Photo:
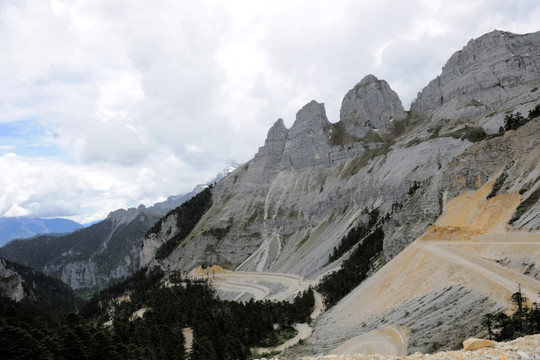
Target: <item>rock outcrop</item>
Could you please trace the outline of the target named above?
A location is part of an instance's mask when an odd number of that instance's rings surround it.
[[[71,288],[60,280],[56,278],[50,277],[30,267],[0,258],[0,294],[18,302],[23,301],[27,303],[33,303],[40,308],[57,313],[62,313],[73,312],[77,310],[83,305],[84,301],[80,298],[76,296]]]
[[[257,173],[261,174],[261,176],[253,180],[258,183],[274,176],[281,170],[281,163],[286,142],[289,131],[286,127],[283,119],[278,119],[270,129],[266,138],[264,146],[260,147],[258,152],[255,157],[250,166],[252,166],[258,169]]]
[[[374,75],[367,75],[352,89],[346,94],[342,102],[340,114],[340,119],[349,133],[359,138],[365,136],[368,131],[372,129],[387,129],[395,121],[405,121],[406,115],[399,96],[390,88],[386,81],[377,79]]]
[[[419,93],[417,98],[411,105],[411,120],[416,121],[432,118],[434,122],[450,122],[461,119],[474,120],[481,116],[496,115],[502,111],[538,99],[537,90],[540,84],[540,32],[522,35],[499,31],[493,31],[469,42],[463,49],[453,54],[444,66],[441,75],[434,79]],[[502,119],[486,117],[483,120],[485,128],[495,132]]]
[[[24,298],[24,291],[22,285],[22,278],[17,272],[12,269],[7,267],[4,259],[0,258],[0,294],[7,297],[11,298],[12,300],[19,301]]]
[[[296,115],[296,119],[287,136],[287,140],[283,149],[282,166],[285,169],[301,170],[308,167],[317,165],[330,166],[328,155],[330,151],[329,141],[331,134],[332,127],[327,118],[324,106],[324,104],[311,101],[300,110]]]
[[[487,347],[494,346],[495,342],[491,340],[482,339],[474,338],[470,338],[463,342],[463,350],[467,351],[471,351]]]

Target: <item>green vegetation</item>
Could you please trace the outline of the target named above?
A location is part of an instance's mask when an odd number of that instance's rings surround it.
[[[80,316],[73,314],[62,316],[49,313],[26,303],[17,303],[0,295],[0,349],[1,357],[5,359],[87,359],[91,360],[106,359],[123,359],[130,358],[127,349],[124,344],[120,343],[115,335],[86,323]]]
[[[366,143],[380,143],[385,142],[380,133],[372,129],[368,131],[361,140]]]
[[[141,212],[129,223],[123,222],[118,224],[113,218],[108,218],[87,228],[81,229],[67,235],[59,236],[42,235],[31,239],[13,241],[0,249],[0,256],[7,258],[11,261],[27,265],[39,270],[43,269],[47,266],[51,269],[58,269],[56,273],[50,272],[49,274],[59,277],[65,264],[75,262],[86,262],[90,261],[96,265],[97,275],[104,277],[110,276],[110,272],[121,264],[125,264],[124,259],[126,255],[131,253],[133,248],[140,246],[141,239],[148,229],[159,219],[159,215],[149,212]],[[80,292],[98,290],[94,288],[81,289]],[[101,288],[106,287],[110,283],[100,284]],[[134,266],[132,261],[130,267]],[[118,278],[111,281],[118,281]]]
[[[212,204],[212,200],[211,187],[208,187],[175,209],[171,211],[163,218],[159,221],[149,230],[147,234],[157,233],[160,231],[163,220],[172,215],[176,216],[177,229],[177,233],[157,249],[155,258],[159,260],[166,258],[190,233],[202,217],[210,208]]]
[[[510,316],[503,312],[485,315],[484,322],[487,328],[490,340],[493,336],[496,341],[512,340],[522,336],[540,333],[540,309],[539,304],[533,303],[531,308],[526,306],[528,299],[522,294],[520,286],[518,284],[518,291],[511,296],[512,301],[517,308],[515,312]]]
[[[540,104],[539,104],[534,107],[534,108],[529,111],[528,118],[531,120],[535,118],[540,117]]]
[[[368,235],[371,229],[376,223],[379,215],[379,210],[375,209],[370,212],[366,209],[362,212],[368,214],[369,218],[367,225],[361,224],[358,225],[349,231],[346,236],[343,237],[340,243],[337,247],[334,247],[333,251],[329,258],[328,263],[335,261],[348,251],[361,240],[367,235]]]
[[[344,174],[345,177],[350,177],[357,173],[361,169],[367,165],[373,159],[379,156],[384,155],[387,153],[392,143],[385,143],[380,146],[372,149],[368,148],[360,155],[356,157],[348,164]]]
[[[346,261],[344,261],[340,269],[325,276],[317,286],[317,290],[324,295],[326,307],[330,307],[334,305],[367,278],[368,273],[375,259],[383,251],[383,245],[384,233],[381,227],[378,227],[363,239],[363,241],[359,244]]]
[[[456,139],[467,140],[474,143],[484,139],[487,135],[485,131],[482,127],[472,127],[466,125],[464,128],[456,130],[453,132],[446,135],[446,136],[450,136]]]
[[[330,146],[342,146],[351,143],[358,142],[361,140],[355,136],[348,133],[344,126],[342,122],[338,122],[335,124],[333,124],[332,132],[330,140]]]
[[[438,138],[440,130],[442,129],[442,125],[437,125],[437,126],[428,129],[428,132],[432,133],[431,134],[430,139]]]
[[[296,337],[297,331],[291,326],[283,326],[279,325],[271,334],[261,341],[260,346],[265,347],[274,347],[285,342],[290,339]]]
[[[409,187],[408,194],[409,196],[413,196],[420,187],[421,185],[421,183],[415,180],[410,189]]]
[[[536,180],[531,180],[522,186],[520,190],[519,189],[519,194],[522,195],[529,191],[534,185],[540,181],[540,176],[535,179]]]
[[[528,122],[540,116],[540,103],[533,108],[529,112],[528,117],[524,118],[520,112],[516,112],[515,114],[510,114],[512,113],[506,115],[504,121],[504,126],[499,127],[499,133],[503,133],[510,130],[515,130],[524,125]]]
[[[294,302],[250,301],[246,303],[219,300],[212,289],[205,281],[184,279],[179,273],[171,273],[166,279],[171,286],[164,286],[165,276],[159,268],[151,270],[142,269],[126,280],[95,294],[91,301],[77,314],[60,315],[47,312],[27,303],[18,303],[0,296],[0,351],[2,358],[19,359],[181,359],[188,357],[192,359],[247,359],[250,355],[250,348],[266,345],[272,346],[294,335],[292,323],[308,321],[315,303],[313,290],[309,289],[295,297]],[[193,347],[189,354],[184,347],[183,329],[192,328],[194,335]],[[143,308],[148,309],[141,318],[133,318],[134,312]],[[105,321],[110,321],[108,326],[104,326]]]
[[[32,268],[16,263],[4,260],[7,268],[12,270],[19,274],[22,278],[22,285],[24,293],[30,296],[23,298],[23,302],[33,306],[44,311],[55,313],[65,313],[78,310],[85,302],[75,294],[69,286],[60,280],[46,275]]]
[[[191,359],[244,359],[250,356],[250,348],[257,346],[271,346],[289,336],[291,325],[296,322],[304,322],[308,319],[314,305],[314,295],[311,289],[296,297],[293,302],[250,301],[244,304],[230,301],[223,301],[216,298],[212,289],[206,282],[183,279],[179,273],[169,274],[168,281],[174,285],[166,288],[162,283],[162,273],[158,268],[151,271],[140,271],[125,282],[110,288],[95,297],[80,313],[92,322],[99,318],[98,323],[107,319],[108,309],[114,307],[113,327],[111,331],[118,336],[120,342],[126,345],[136,354],[142,354],[148,358],[168,359],[174,357],[183,358],[184,353],[183,346],[182,329],[188,327],[193,328],[194,338]],[[142,318],[131,321],[129,319],[135,311],[143,307],[149,309]],[[124,294],[130,294],[130,300],[118,303],[113,300]],[[172,333],[177,339],[172,345],[162,344],[170,338]]]
[[[497,179],[495,182],[491,191],[486,198],[487,199],[489,199],[497,195],[498,192],[501,188],[506,180],[508,176],[509,175],[505,172],[503,172]]]
[[[527,199],[523,200],[517,208],[512,217],[510,221],[510,224],[512,224],[521,218],[522,215],[524,214],[533,206],[539,201],[540,197],[540,185],[539,187],[538,187],[531,193]]]
[[[214,228],[207,230],[206,230],[202,233],[204,234],[202,235],[215,237],[217,240],[221,240],[227,236],[232,226],[230,223],[227,227],[223,228]]]

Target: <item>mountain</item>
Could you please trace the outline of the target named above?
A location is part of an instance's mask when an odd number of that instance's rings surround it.
[[[102,221],[69,234],[60,236],[42,235],[26,240],[15,240],[0,248],[0,255],[12,261],[31,266],[51,276],[61,279],[79,293],[90,297],[93,292],[130,275],[139,267],[140,247],[145,234],[157,221],[169,212],[204,189],[207,185],[197,185],[194,190],[184,195],[170,196],[166,201],[157,203],[153,206],[147,208],[143,205],[126,210],[120,209],[112,212]],[[234,169],[232,164],[208,183],[213,183],[221,179]]]
[[[30,248],[34,240],[11,242],[0,251],[23,257],[83,288],[125,276],[131,268],[150,267],[172,276],[173,271],[211,279],[220,295],[232,299],[292,299],[294,294],[312,285],[325,297],[326,311],[311,324],[312,336],[282,354],[286,358],[337,351],[348,344],[398,348],[399,355],[407,351],[430,351],[451,348],[468,337],[488,334],[481,322],[486,314],[511,308],[511,296],[519,285],[531,302],[540,302],[540,273],[538,251],[540,240],[540,104],[540,32],[521,35],[496,30],[473,40],[449,58],[439,76],[422,89],[408,111],[386,81],[368,74],[343,97],[339,123],[329,123],[323,104],[313,100],[300,109],[290,129],[281,118],[276,121],[254,158],[163,216],[143,208],[112,213],[100,226],[75,241],[77,247],[64,247],[65,238],[42,241],[44,247]],[[203,337],[194,330],[198,349],[212,349],[210,337]],[[84,280],[89,275],[104,274],[102,280]],[[204,315],[217,315],[210,308]]]
[[[388,214],[390,219],[385,223],[384,252],[386,260],[390,260],[433,224],[442,211],[444,202],[468,190],[474,190],[492,178],[506,173],[503,191],[516,191],[528,183],[527,197],[537,187],[534,125],[518,140],[531,146],[530,154],[521,154],[527,161],[511,157],[517,145],[509,144],[509,139],[498,132],[507,114],[520,112],[525,115],[539,103],[536,91],[540,85],[539,62],[539,33],[519,35],[495,31],[469,43],[465,48],[452,56],[443,69],[442,73],[420,93],[406,114],[399,99],[384,80],[368,75],[350,91],[343,99],[340,122],[328,123],[323,104],[313,100],[299,111],[291,128],[287,129],[280,118],[269,131],[267,139],[254,158],[217,184],[213,192],[213,205],[187,239],[171,255],[167,265],[188,269],[221,258],[221,264],[231,269],[290,272],[302,275],[313,275],[325,269],[326,257],[350,227],[363,220],[361,214],[367,209],[378,209],[381,215]],[[528,216],[513,224],[518,230],[538,230],[538,209],[533,205]],[[474,149],[475,163],[455,163],[461,155]],[[230,228],[222,240],[208,234],[208,230]],[[161,242],[174,235],[170,233],[162,235]]]
[[[411,349],[423,351],[454,345],[466,330],[471,336],[482,331],[481,320],[487,312],[510,307],[509,299],[519,281],[527,281],[530,299],[537,299],[538,263],[537,247],[540,240],[540,141],[538,135],[540,128],[540,32],[521,35],[500,31],[493,31],[469,42],[464,48],[451,56],[439,75],[420,92],[409,110],[405,111],[398,96],[384,80],[369,74],[352,88],[343,99],[339,123],[329,123],[323,104],[313,100],[299,110],[290,129],[278,118],[254,158],[234,171],[211,190],[211,202],[199,208],[204,210],[193,229],[185,236],[181,213],[172,212],[160,221],[161,226],[148,233],[143,242],[140,264],[187,272],[199,266],[218,265],[226,269],[291,274],[316,281],[324,274],[349,264],[355,249],[373,233],[381,234],[381,253],[375,248],[374,256],[353,268],[367,267],[370,278],[340,301],[315,324],[313,339],[299,349],[314,353],[330,350],[348,339],[381,326],[387,317],[398,323],[408,323]],[[363,235],[350,246],[342,243],[353,230]],[[447,244],[436,248],[425,243],[429,239]],[[519,277],[509,275],[508,271],[520,273]]]
[[[60,312],[65,313],[74,311],[80,308],[85,302],[75,294],[71,288],[60,280],[46,275],[29,267],[0,258],[0,295],[7,297],[18,302],[26,302],[37,306],[42,309],[55,312]]]
[[[22,239],[29,238],[38,234],[43,234],[56,233],[60,234],[73,232],[73,231],[83,227],[81,224],[68,219],[63,219],[59,218],[55,219],[45,219],[21,217],[5,217],[0,219],[0,246],[2,246],[9,241],[13,239]]]

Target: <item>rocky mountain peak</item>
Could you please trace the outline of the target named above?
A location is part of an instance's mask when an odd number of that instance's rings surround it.
[[[332,130],[332,126],[327,118],[325,108],[323,103],[319,103],[313,100],[307,104],[297,112],[295,122],[288,132],[287,139],[283,152],[283,156],[282,165],[284,169],[293,168],[297,170],[311,166],[321,164],[326,166],[329,162],[327,154],[330,152],[329,140]]]
[[[326,114],[324,103],[319,103],[313,100],[303,106],[297,113],[295,121],[293,125],[290,130],[293,132],[298,132],[306,128],[310,129],[321,128],[325,128],[329,127],[329,123]]]
[[[284,134],[286,138],[286,134],[288,133],[288,129],[286,127],[282,118],[279,118],[273,125],[270,129],[268,133],[267,139],[277,137],[281,138]]]
[[[346,94],[343,100],[339,118],[349,133],[359,137],[363,136],[371,129],[383,129],[388,128],[393,121],[401,121],[405,119],[405,112],[401,102],[398,96],[390,87],[386,81],[380,80],[375,76],[370,74],[366,76],[352,89]]]
[[[259,149],[257,156],[270,153],[278,153],[281,155],[288,134],[288,130],[284,124],[284,120],[280,118],[273,125],[269,130],[267,137],[265,141],[265,145]]]
[[[444,66],[440,75],[429,83],[419,94],[411,106],[411,113],[414,118],[431,118],[436,121],[444,119],[452,121],[460,119],[473,120],[479,116],[503,110],[512,110],[522,104],[533,100],[537,95],[532,90],[540,84],[540,32],[521,35],[495,30],[476,39],[470,40],[463,49],[453,54]],[[501,119],[495,119],[492,124],[484,127],[495,129],[500,125]]]
[[[257,168],[257,173],[264,174],[264,178],[271,176],[279,171],[282,165],[280,165],[284,148],[287,140],[288,130],[285,125],[283,119],[279,118],[269,130],[265,143],[259,150],[255,156],[254,163],[251,169]]]

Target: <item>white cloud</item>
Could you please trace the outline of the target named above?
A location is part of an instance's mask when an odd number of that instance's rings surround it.
[[[366,1],[347,0],[323,1],[184,1],[168,0],[155,3],[138,0],[109,1],[63,0],[3,0],[0,4],[0,123],[26,120],[45,128],[28,132],[34,149],[18,147],[17,143],[0,144],[0,171],[12,173],[2,179],[4,187],[0,191],[0,214],[65,215],[95,218],[117,208],[151,203],[167,195],[189,191],[195,184],[208,180],[230,159],[248,161],[263,143],[269,128],[279,116],[290,126],[299,108],[312,99],[325,102],[330,121],[338,121],[342,96],[369,72],[385,80],[396,90],[407,108],[418,91],[437,75],[447,59],[470,39],[497,28],[521,33],[539,30],[540,5],[534,0],[501,1],[466,0]],[[15,159],[8,151],[19,154]]]

